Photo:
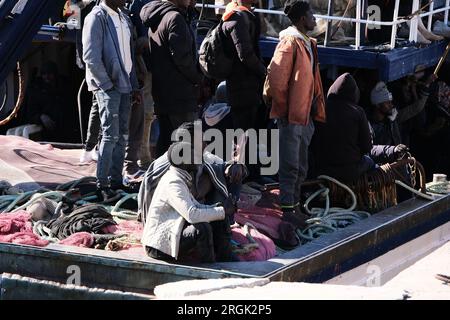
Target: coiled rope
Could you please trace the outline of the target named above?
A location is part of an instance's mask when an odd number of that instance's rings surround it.
[[[304,243],[313,240],[325,234],[333,232],[370,216],[370,213],[363,211],[355,211],[357,204],[356,194],[347,186],[334,178],[324,175],[322,175],[317,178],[326,180],[342,188],[350,194],[352,203],[349,208],[330,207],[330,189],[321,185],[321,188],[312,194],[305,202],[305,209],[312,217],[305,222],[309,225],[303,230],[296,229],[296,232],[300,239]],[[325,208],[316,207],[309,209],[309,203],[320,196],[325,197]]]
[[[34,191],[22,192],[12,195],[6,195],[0,196],[0,213],[7,212],[16,212],[20,210],[24,210],[31,205],[44,198],[51,200],[57,203],[56,209],[54,213],[57,216],[64,204],[63,198],[68,191],[84,183],[91,183],[95,181],[95,177],[83,177],[83,178],[65,183],[58,186],[55,191],[50,191],[46,189],[41,189]],[[120,208],[129,200],[137,201],[137,193],[129,194],[122,190],[119,190],[115,198],[102,203],[95,202],[97,196],[91,193],[85,195],[76,201],[75,204],[79,206],[89,204],[95,203],[104,207],[114,217],[127,220],[137,220],[138,214],[134,211]]]

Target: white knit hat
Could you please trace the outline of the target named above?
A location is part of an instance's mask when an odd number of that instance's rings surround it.
[[[371,102],[373,105],[377,105],[384,102],[388,101],[392,101],[393,99],[391,92],[388,89],[385,83],[381,81],[382,82],[378,82],[371,92]]]

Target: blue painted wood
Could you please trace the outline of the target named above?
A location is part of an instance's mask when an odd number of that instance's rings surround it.
[[[62,9],[65,2],[64,0],[31,0],[28,1],[21,14],[16,14],[10,18],[1,20],[0,35],[0,61],[3,61],[0,65],[0,84],[4,81],[9,73],[13,70],[17,61],[23,56],[25,52],[31,45],[33,39],[45,21],[50,16]],[[10,11],[10,5],[0,8],[3,17],[6,11]]]
[[[427,67],[436,65],[446,48],[447,41],[440,41],[423,48],[411,47],[398,48],[385,52],[376,52],[361,50],[356,50],[349,46],[343,47],[328,47],[318,46],[318,51],[320,64],[324,66],[336,66],[369,69],[378,69],[379,77],[382,81],[390,82],[401,78],[414,72],[415,67],[420,64],[426,65]],[[266,59],[271,59],[279,39],[263,37],[260,41],[261,55]]]

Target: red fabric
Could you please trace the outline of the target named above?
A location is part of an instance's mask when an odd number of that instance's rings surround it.
[[[9,235],[18,232],[32,232],[32,225],[30,221],[31,216],[25,211],[22,210],[14,213],[4,213],[0,214],[0,235]]]
[[[135,237],[133,238],[141,239],[143,231],[143,227],[141,223],[137,221],[128,221],[124,220],[126,221],[122,221],[116,225],[107,226],[101,230],[106,234],[125,234]]]
[[[254,206],[254,207],[243,209],[239,209],[235,215],[235,219],[239,224],[244,225],[249,222],[257,228],[261,232],[273,239],[280,239],[279,228],[280,224],[282,223],[281,218],[282,212],[278,210],[267,208],[263,208]]]
[[[40,237],[34,234],[32,230],[32,225],[30,220],[31,216],[25,211],[22,210],[14,213],[4,213],[0,214],[0,242],[28,245],[37,246],[43,247],[48,245],[48,241],[40,239]]]
[[[94,242],[94,238],[92,234],[87,232],[77,232],[66,238],[58,242],[59,244],[73,246],[81,247],[85,247],[89,248],[93,246]]]
[[[235,219],[239,224],[244,225],[246,223],[250,223],[257,228],[257,230],[275,241],[279,240],[280,246],[282,242],[285,246],[295,246],[299,244],[295,232],[295,228],[289,223],[281,220],[282,214],[279,204],[279,189],[275,189],[263,193],[261,200],[254,206],[246,208],[240,208],[236,214]]]
[[[16,244],[29,245],[43,247],[47,246],[49,243],[48,241],[40,239],[38,236],[33,233],[29,231],[27,231],[21,232],[23,231],[5,235],[0,235],[0,242],[12,243]]]
[[[274,243],[272,240],[256,230],[252,228],[249,228],[249,232],[253,239],[258,243],[259,247],[246,254],[239,254],[237,255],[240,261],[264,261],[270,259],[274,257],[276,253],[276,248]],[[232,228],[232,239],[240,244],[247,244],[251,242],[246,236],[243,227]]]

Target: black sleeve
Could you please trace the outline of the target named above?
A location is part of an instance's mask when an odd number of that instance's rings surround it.
[[[389,163],[393,162],[397,160],[394,152],[395,146],[385,145],[374,145],[371,150],[370,155],[371,157],[376,163],[380,164]]]
[[[170,53],[172,56],[173,61],[180,72],[193,84],[199,84],[201,80],[201,76],[197,68],[196,61],[193,50],[192,36],[190,34],[189,27],[183,17],[179,14],[175,14],[169,23],[169,33],[168,40]]]
[[[359,146],[363,154],[369,154],[372,148],[372,139],[371,135],[367,118],[364,111],[361,108],[360,112],[359,133]]]
[[[239,59],[246,67],[260,77],[265,77],[266,69],[261,60],[257,56],[254,50],[252,40],[250,36],[249,27],[249,21],[243,15],[239,14],[234,14],[228,21],[224,23],[226,31],[229,34],[234,45]]]

